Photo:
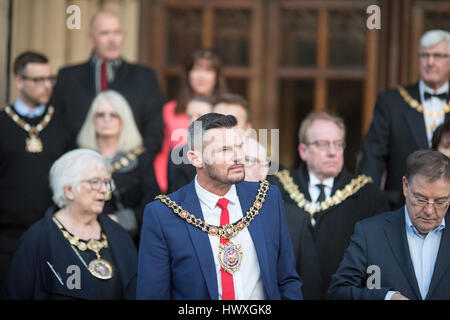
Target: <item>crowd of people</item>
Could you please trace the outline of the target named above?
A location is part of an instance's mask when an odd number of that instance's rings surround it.
[[[450,67],[450,32],[432,29],[422,36],[418,50],[420,79],[415,85],[392,89],[379,94],[372,123],[363,143],[363,156],[355,174],[345,168],[344,159],[347,131],[343,118],[325,110],[311,112],[302,121],[298,131],[300,167],[289,172],[281,163],[276,174],[268,174],[272,162],[265,147],[251,134],[252,120],[249,105],[242,96],[228,91],[219,58],[210,48],[194,51],[185,69],[184,83],[176,100],[165,102],[154,72],[149,68],[127,62],[121,55],[125,36],[119,16],[109,11],[100,11],[91,19],[89,36],[93,52],[87,62],[62,68],[54,78],[47,56],[29,50],[16,57],[12,70],[19,98],[0,112],[0,295],[1,299],[211,299],[215,300],[314,299],[450,299],[450,233],[446,214],[450,203],[450,119],[449,85]],[[379,273],[374,283],[370,283],[373,266]]]

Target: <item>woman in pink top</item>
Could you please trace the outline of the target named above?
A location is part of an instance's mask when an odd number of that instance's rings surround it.
[[[167,173],[168,159],[171,149],[176,146],[185,144],[187,141],[187,130],[189,126],[189,120],[186,114],[186,105],[189,100],[195,96],[206,96],[214,99],[218,96],[226,91],[225,79],[221,71],[221,63],[219,57],[209,49],[199,49],[193,53],[189,62],[186,66],[184,77],[185,83],[181,91],[177,100],[173,100],[166,103],[163,108],[164,134],[163,144],[160,152],[155,158],[154,165],[157,182],[162,192],[166,194],[167,188]]]

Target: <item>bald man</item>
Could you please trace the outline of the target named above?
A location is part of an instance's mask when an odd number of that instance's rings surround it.
[[[144,140],[144,144],[151,155],[155,155],[161,147],[163,135],[162,107],[164,100],[154,72],[149,68],[129,63],[122,56],[123,46],[126,34],[119,16],[111,11],[100,11],[92,17],[88,37],[93,49],[91,56],[87,62],[77,65],[65,67],[59,71],[51,102],[57,108],[63,112],[72,125],[75,133],[79,132],[92,101],[99,92],[109,89],[116,90],[126,98],[132,109],[136,122]]]

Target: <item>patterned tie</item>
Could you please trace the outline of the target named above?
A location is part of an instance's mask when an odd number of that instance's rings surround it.
[[[320,202],[324,201],[326,197],[325,196],[325,185],[323,184],[316,184],[316,186],[320,189],[320,193],[316,201],[316,202]]]
[[[107,62],[103,61],[101,67],[101,91],[106,91],[107,89],[107,78],[106,67],[106,63]]]
[[[222,293],[222,300],[235,300],[234,286],[233,281],[233,275],[229,273],[222,268],[221,269]],[[222,209],[220,219],[220,226],[224,225],[229,224],[229,213],[227,207],[229,201],[225,198],[220,198],[216,205]],[[220,244],[226,244],[230,239],[226,239],[220,238]]]

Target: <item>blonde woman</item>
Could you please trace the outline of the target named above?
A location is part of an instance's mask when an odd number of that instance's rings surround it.
[[[111,218],[120,223],[134,238],[137,244],[140,226],[142,222],[142,215],[145,204],[151,201],[160,192],[156,182],[153,161],[142,145],[142,138],[137,128],[130,106],[124,97],[116,91],[108,90],[97,95],[92,104],[78,136],[77,142],[80,148],[85,148],[95,150],[105,157],[109,163],[116,189],[105,203],[103,213],[109,214]]]

